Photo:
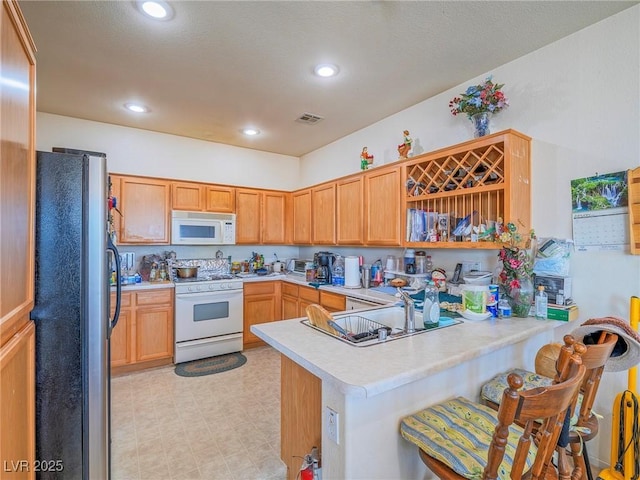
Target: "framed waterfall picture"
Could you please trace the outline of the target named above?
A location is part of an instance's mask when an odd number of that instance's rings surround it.
[[[628,202],[627,171],[612,173],[571,180],[572,215],[573,237],[575,247],[577,251],[598,250],[623,250],[629,243],[628,220]]]

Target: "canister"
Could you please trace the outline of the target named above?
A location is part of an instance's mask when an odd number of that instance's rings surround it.
[[[487,299],[489,292],[488,286],[469,285],[465,284],[461,286],[462,288],[462,304],[465,310],[475,313],[482,314],[486,313]]]

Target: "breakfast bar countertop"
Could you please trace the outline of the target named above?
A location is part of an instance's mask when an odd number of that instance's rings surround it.
[[[330,382],[346,396],[369,397],[394,389],[519,342],[524,342],[529,338],[567,324],[561,321],[511,317],[506,319],[489,319],[481,321],[469,321],[424,333],[362,348],[355,347],[305,325],[298,319],[266,323],[252,326],[251,332],[325,382]],[[366,317],[366,311],[351,311]]]

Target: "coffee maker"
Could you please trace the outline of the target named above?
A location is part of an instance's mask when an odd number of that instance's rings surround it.
[[[335,260],[335,255],[329,252],[317,252],[314,256],[314,262],[316,266],[316,281],[321,284],[332,284],[332,270],[333,264]]]

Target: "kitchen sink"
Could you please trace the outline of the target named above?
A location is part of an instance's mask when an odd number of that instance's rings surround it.
[[[412,333],[407,333],[403,331],[405,319],[403,307],[393,306],[351,313],[333,315],[333,321],[349,333],[347,338],[343,335],[335,335],[311,324],[307,318],[300,322],[305,325],[352,346],[359,347],[367,347],[412,336],[419,335],[462,323],[462,321],[454,318],[446,317],[441,317],[438,327],[423,329],[422,312],[416,312],[415,317],[416,330]],[[384,340],[378,340],[378,332],[380,328],[387,330],[388,334]]]

